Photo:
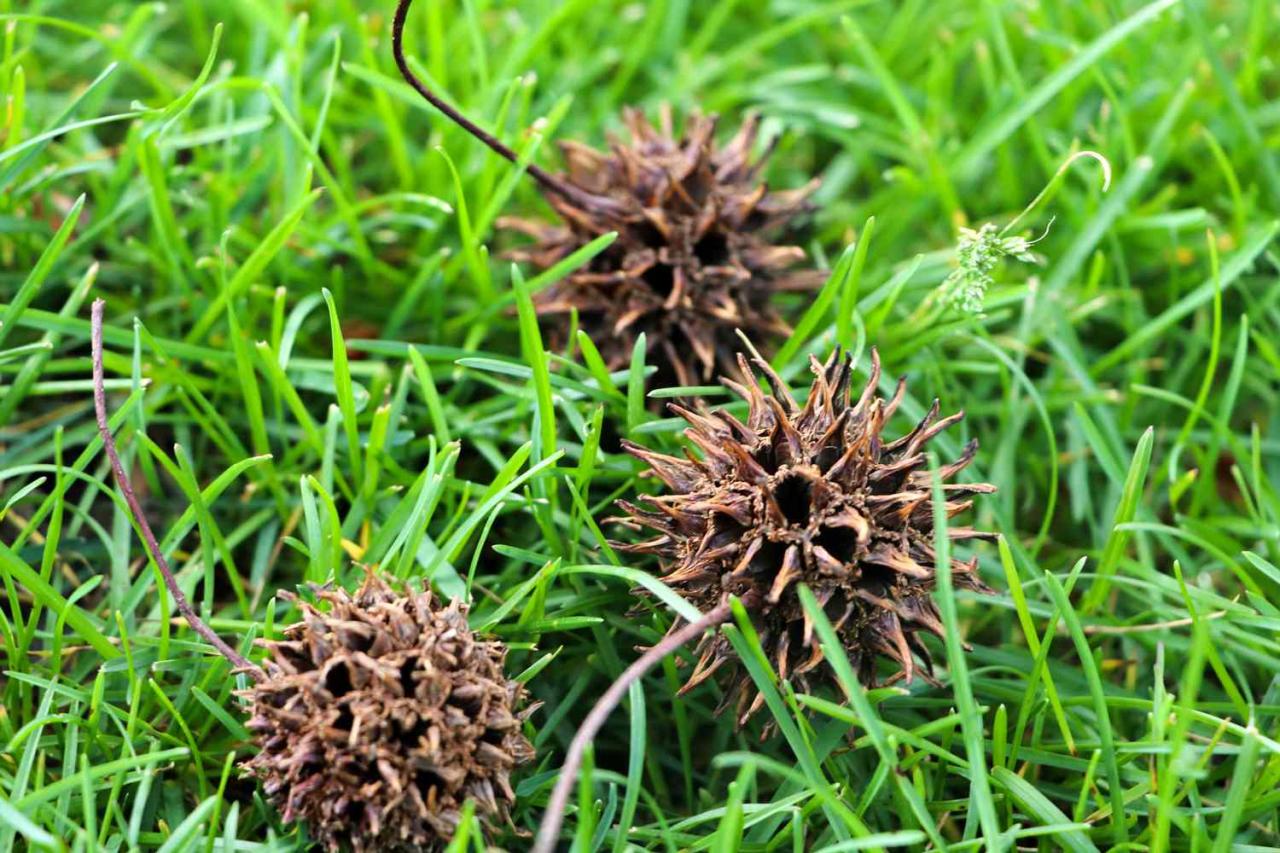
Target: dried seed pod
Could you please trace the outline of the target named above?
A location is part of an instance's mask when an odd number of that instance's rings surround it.
[[[760,122],[750,117],[728,144],[718,148],[714,139],[716,119],[695,114],[687,119],[682,136],[675,137],[670,109],[663,108],[657,130],[636,109],[625,112],[631,143],[612,140],[608,154],[577,143],[563,143],[567,173],[555,176],[535,164],[523,164],[563,224],[506,218],[498,224],[533,236],[533,244],[512,254],[545,270],[603,234],[618,231],[617,240],[584,267],[536,296],[539,313],[560,320],[547,326],[553,345],[563,345],[568,316],[573,311],[612,369],[627,364],[640,333],[645,333],[649,362],[659,365],[658,385],[690,385],[732,365],[734,330],[741,329],[764,341],[789,330],[770,300],[779,291],[810,289],[822,280],[818,273],[792,271],[805,255],[800,247],[773,244],[772,236],[808,208],[807,199],[819,182],[773,194],[759,178],[765,158],[752,159]],[[519,164],[517,153],[438,96],[411,70],[402,45],[410,0],[399,0],[392,25],[392,47],[399,72],[411,87],[449,119],[506,160]]]
[[[547,194],[562,223],[505,218],[498,224],[530,234],[535,242],[511,255],[545,270],[605,233],[616,231],[619,237],[585,266],[536,295],[538,312],[563,319],[549,328],[555,346],[565,343],[554,336],[568,327],[567,316],[573,311],[612,369],[627,364],[639,334],[644,332],[651,363],[659,365],[659,384],[692,385],[732,366],[737,328],[763,341],[790,332],[771,300],[780,291],[809,289],[821,280],[813,272],[793,269],[805,256],[801,247],[775,244],[771,239],[809,207],[806,200],[818,182],[787,192],[770,192],[759,178],[764,159],[752,160],[759,129],[759,119],[751,116],[727,145],[716,146],[716,118],[694,114],[687,119],[683,134],[675,135],[670,107],[663,106],[657,129],[636,109],[623,113],[631,141],[612,140],[607,154],[577,143],[562,143],[567,170],[559,179],[583,191],[575,196]],[[607,207],[590,201],[600,197],[614,201]]]
[[[756,358],[772,392],[765,395],[745,358],[738,356],[743,382],[723,381],[750,405],[746,424],[723,410],[707,413],[672,406],[691,426],[684,432],[702,455],[676,459],[627,442],[626,449],[649,465],[668,493],[647,499],[645,509],[622,501],[627,526],[655,530],[658,536],[623,548],[660,557],[666,582],[702,610],[713,606],[727,594],[738,595],[753,613],[762,644],[780,675],[808,688],[824,655],[796,592],[796,584],[807,583],[831,620],[862,682],[874,685],[877,659],[886,656],[899,666],[898,677],[912,678],[917,655],[931,671],[931,660],[919,632],[941,635],[943,626],[931,594],[935,584],[934,507],[924,445],[964,413],[939,418],[937,401],[912,432],[887,442],[881,432],[904,396],[905,379],[889,401],[877,396],[880,361],[873,349],[869,381],[856,401],[850,393],[852,362],[837,351],[824,366],[813,358],[814,383],[802,408],[767,364]],[[972,461],[978,445],[973,439],[955,462],[940,467],[948,518],[971,508],[969,496],[996,491],[992,485],[945,483]],[[708,634],[697,648],[699,660],[683,689],[693,688],[734,657],[726,638]],[[725,702],[735,701],[740,725],[763,704],[740,666]],[[975,559],[952,562],[953,583],[959,588],[984,591]],[[951,540],[995,537],[968,527],[948,527]]]
[[[304,820],[313,836],[330,851],[435,850],[453,836],[464,800],[472,798],[480,815],[488,821],[505,821],[514,795],[508,779],[513,768],[532,759],[533,748],[522,734],[521,685],[504,677],[505,646],[476,638],[468,627],[465,606],[458,600],[439,608],[429,592],[401,596],[371,573],[354,597],[343,590],[322,590],[317,594],[331,605],[327,613],[302,602],[303,620],[284,630],[285,639],[260,643],[269,650],[265,678],[243,694],[253,702],[249,729],[261,751],[243,765],[262,780],[263,789],[287,821]]]
[[[94,405],[99,434],[123,497],[177,607],[191,627],[255,685],[238,695],[251,699],[253,716],[247,724],[261,751],[243,765],[264,780],[264,789],[288,820],[306,820],[314,836],[330,850],[436,850],[452,837],[465,799],[473,800],[483,820],[505,820],[514,794],[508,781],[512,768],[533,759],[533,747],[521,734],[521,722],[536,706],[519,711],[524,688],[504,677],[505,645],[476,639],[467,624],[466,606],[457,600],[440,610],[429,593],[399,595],[371,572],[355,598],[342,590],[319,592],[333,606],[327,613],[303,603],[304,621],[287,628],[285,641],[263,643],[272,656],[261,669],[218,636],[191,607],[166,560],[119,457],[106,410],[103,345],[103,299],[92,305],[91,332]]]

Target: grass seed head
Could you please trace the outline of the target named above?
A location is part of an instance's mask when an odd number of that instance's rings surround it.
[[[702,453],[677,459],[628,443],[628,451],[648,464],[667,489],[641,507],[623,501],[626,525],[656,532],[655,537],[623,548],[660,557],[666,582],[703,611],[730,594],[740,597],[754,618],[762,646],[781,677],[794,679],[807,691],[823,660],[822,649],[797,595],[797,584],[808,584],[831,621],[863,683],[874,685],[878,658],[887,657],[900,668],[895,678],[913,678],[916,656],[932,669],[921,631],[941,635],[944,628],[931,594],[935,584],[934,509],[925,445],[964,413],[940,418],[937,401],[913,431],[889,441],[881,433],[904,397],[905,379],[889,401],[877,396],[880,363],[873,349],[869,381],[856,399],[851,395],[852,361],[838,352],[824,365],[812,358],[814,382],[802,407],[766,363],[756,360],[772,391],[764,394],[745,358],[739,356],[742,382],[724,382],[749,404],[746,423],[723,410],[706,413],[671,407],[690,424],[685,434]],[[972,439],[955,462],[940,466],[948,518],[970,509],[972,495],[994,492],[992,485],[946,483],[970,463],[979,445]],[[684,690],[703,682],[734,655],[724,636],[709,633],[697,648],[698,662]],[[764,701],[738,666],[725,705],[735,702],[738,724],[745,723]],[[952,562],[953,582],[958,588],[985,591],[974,560]],[[967,526],[947,527],[952,540],[992,537]]]
[[[304,619],[284,630],[284,640],[267,642],[266,678],[245,692],[253,704],[249,727],[260,751],[244,765],[262,780],[263,789],[287,821],[304,820],[314,838],[330,851],[435,850],[443,847],[454,834],[464,802],[470,798],[485,821],[505,821],[514,795],[508,779],[513,768],[532,759],[533,748],[522,734],[521,685],[504,677],[505,646],[476,638],[467,624],[466,607],[458,600],[439,608],[430,593],[400,595],[371,573],[354,597],[343,590],[322,590],[317,595],[331,606],[326,612],[300,601]]]
[[[994,283],[994,270],[1001,260],[1009,258],[1026,263],[1038,263],[1042,261],[1030,248],[1040,239],[1030,240],[1020,235],[1007,235],[990,222],[975,230],[961,227],[956,252],[957,267],[949,275],[942,285],[943,298],[962,313],[982,314],[988,291]]]

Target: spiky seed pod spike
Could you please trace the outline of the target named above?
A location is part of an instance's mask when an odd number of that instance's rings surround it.
[[[327,613],[302,602],[303,620],[285,630],[285,640],[261,642],[269,651],[265,678],[243,694],[253,702],[249,725],[260,751],[245,763],[287,821],[304,820],[314,838],[331,851],[437,850],[454,835],[465,799],[471,798],[485,821],[505,821],[514,795],[508,779],[513,768],[533,758],[533,748],[521,733],[521,685],[504,677],[505,646],[477,639],[466,624],[466,606],[457,600],[442,609],[428,593],[399,595],[371,572],[355,597],[343,590],[322,590],[317,594],[331,606]]]
[[[830,619],[863,683],[874,684],[878,658],[887,657],[900,667],[897,677],[912,678],[918,656],[931,672],[931,660],[919,633],[942,634],[943,625],[931,595],[935,583],[934,510],[925,446],[936,435],[962,418],[963,412],[940,418],[937,401],[913,431],[889,441],[881,433],[904,397],[905,379],[889,401],[876,394],[881,372],[878,354],[872,349],[869,381],[856,400],[851,396],[852,362],[837,351],[825,365],[812,358],[814,382],[802,408],[766,363],[755,360],[771,389],[764,394],[745,358],[738,356],[742,382],[724,382],[749,404],[745,424],[724,410],[707,413],[671,407],[690,424],[684,433],[702,453],[681,458],[662,455],[628,442],[625,446],[665,484],[667,493],[646,499],[644,508],[622,501],[625,525],[652,530],[657,536],[622,548],[660,557],[666,583],[704,611],[730,593],[739,596],[753,613],[762,644],[781,677],[794,679],[807,691],[815,678],[828,678],[822,650],[796,593],[797,584],[808,584]],[[996,491],[992,485],[946,483],[970,463],[979,445],[971,439],[956,461],[939,467],[949,518],[972,507],[971,495]],[[687,690],[708,678],[734,656],[722,635],[707,635],[697,648],[698,662],[683,689]],[[725,702],[736,700],[740,725],[763,704],[739,668]],[[973,560],[952,562],[953,583],[960,588],[986,592]],[[950,539],[995,538],[970,527],[948,527]]]
[[[531,235],[535,242],[511,255],[545,270],[603,234],[616,231],[619,237],[585,266],[537,294],[537,309],[544,315],[567,315],[573,311],[612,369],[626,365],[640,333],[645,333],[651,362],[659,365],[659,384],[693,385],[733,366],[736,329],[766,341],[789,331],[771,300],[780,291],[808,289],[820,281],[814,273],[792,270],[805,257],[801,247],[775,244],[771,238],[808,207],[807,200],[817,181],[797,190],[773,193],[758,178],[765,160],[752,160],[760,122],[750,117],[732,139],[721,148],[714,139],[717,119],[697,114],[688,117],[682,135],[675,135],[670,106],[662,107],[658,129],[634,108],[623,113],[630,141],[613,140],[607,153],[575,143],[562,143],[567,170],[558,180],[582,192],[546,196],[563,224],[504,218],[499,224]],[[609,207],[578,201],[582,197],[612,199]]]

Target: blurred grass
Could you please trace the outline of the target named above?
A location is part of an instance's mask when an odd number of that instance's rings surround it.
[[[968,417],[937,449],[952,455],[970,435],[983,441],[973,476],[1001,487],[978,505],[979,525],[1002,532],[1002,546],[978,552],[994,599],[940,589],[945,616],[975,648],[946,644],[940,682],[862,691],[836,661],[844,695],[797,696],[756,653],[748,623],[732,633],[783,736],[764,741],[712,712],[720,697],[712,684],[676,701],[677,669],[650,677],[598,740],[583,808],[566,825],[581,849],[730,850],[1046,849],[1263,850],[1280,848],[1280,360],[1276,233],[1280,207],[1280,29],[1272,3],[795,0],[619,3],[437,0],[414,9],[409,48],[433,84],[526,155],[553,169],[555,139],[605,140],[625,103],[716,111],[732,121],[755,109],[779,143],[766,175],[780,189],[820,175],[819,209],[803,236],[816,264],[837,271],[816,301],[784,304],[799,330],[778,356],[779,371],[802,382],[809,352],[877,346],[891,379],[911,375],[904,424],[937,396]],[[0,650],[0,849],[300,849],[304,841],[232,767],[248,750],[228,668],[177,622],[115,496],[91,418],[86,297],[108,299],[107,364],[117,434],[184,589],[242,649],[289,618],[272,597],[305,581],[350,581],[360,560],[474,600],[473,619],[513,645],[512,668],[546,704],[530,721],[540,759],[520,777],[515,827],[533,828],[584,703],[666,628],[679,602],[661,594],[636,615],[628,590],[652,565],[623,566],[604,540],[612,500],[637,488],[635,463],[617,452],[618,437],[674,446],[679,423],[649,413],[643,359],[610,376],[583,337],[573,353],[546,353],[527,296],[566,271],[512,270],[493,222],[501,212],[548,213],[529,182],[416,100],[395,74],[388,46],[389,3],[197,0],[151,3],[0,0]],[[1013,220],[1078,149],[1100,151],[1115,170],[1106,193],[1089,163],[1076,163],[1024,223],[1045,265],[1002,267],[981,317],[934,310],[960,226]],[[526,842],[510,831],[492,840],[513,850]],[[475,826],[458,843],[484,849]]]

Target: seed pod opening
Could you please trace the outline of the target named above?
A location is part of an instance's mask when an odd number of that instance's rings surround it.
[[[243,693],[253,704],[248,726],[260,751],[243,765],[261,780],[264,792],[287,821],[305,821],[313,838],[330,851],[435,850],[452,838],[465,800],[471,798],[485,823],[506,821],[514,795],[509,779],[513,768],[532,759],[533,748],[522,733],[522,686],[504,676],[505,645],[476,638],[466,622],[467,607],[458,600],[440,608],[428,592],[401,596],[371,572],[354,597],[343,590],[320,590],[317,596],[330,605],[327,611],[299,601],[304,618],[284,631],[284,640],[261,642],[269,650],[265,678]]]
[[[729,594],[740,596],[753,615],[762,644],[778,673],[809,691],[815,679],[830,679],[818,640],[797,596],[797,584],[808,584],[831,621],[863,683],[875,684],[878,659],[887,658],[898,666],[896,678],[912,679],[918,657],[931,673],[931,660],[920,633],[942,635],[943,625],[931,595],[935,585],[934,510],[925,446],[935,435],[960,420],[963,412],[940,418],[937,401],[913,431],[889,441],[881,433],[903,398],[905,379],[889,401],[877,395],[881,364],[873,349],[869,382],[855,400],[851,393],[852,361],[837,351],[825,365],[811,359],[815,378],[804,406],[799,405],[767,363],[756,360],[772,391],[765,395],[745,358],[738,356],[742,382],[723,381],[749,404],[746,423],[723,410],[702,413],[671,406],[690,425],[685,434],[701,453],[676,459],[627,442],[625,446],[667,487],[664,494],[642,499],[643,507],[622,501],[624,525],[657,533],[651,539],[620,547],[629,552],[659,556],[665,582],[704,611]],[[725,702],[734,704],[741,725],[763,705],[724,636],[708,634],[697,648],[698,662],[683,689],[688,691],[731,661],[734,672]],[[995,492],[992,485],[947,483],[973,460],[978,444],[972,439],[955,461],[940,467],[949,519],[971,508],[971,495]],[[977,558],[952,561],[953,582],[958,588],[989,592],[977,575]],[[948,526],[950,540],[995,538],[970,527]]]
[[[574,312],[612,370],[627,365],[639,334],[645,333],[649,361],[660,369],[654,385],[694,385],[732,367],[737,328],[764,341],[790,332],[772,300],[779,291],[810,289],[820,281],[818,274],[793,269],[806,255],[799,246],[775,244],[772,239],[809,208],[807,201],[818,181],[794,190],[772,193],[760,179],[764,158],[752,159],[760,127],[758,117],[751,117],[723,147],[715,143],[716,118],[695,114],[687,119],[682,134],[675,134],[670,106],[662,108],[657,129],[637,109],[624,112],[630,140],[611,139],[607,153],[574,142],[561,143],[567,170],[558,179],[578,192],[545,194],[561,223],[505,218],[499,224],[531,236],[534,242],[511,253],[513,257],[545,270],[605,233],[617,231],[618,239],[586,265],[536,295],[536,306],[542,316],[560,320],[546,325],[553,345],[562,346],[569,313]]]

